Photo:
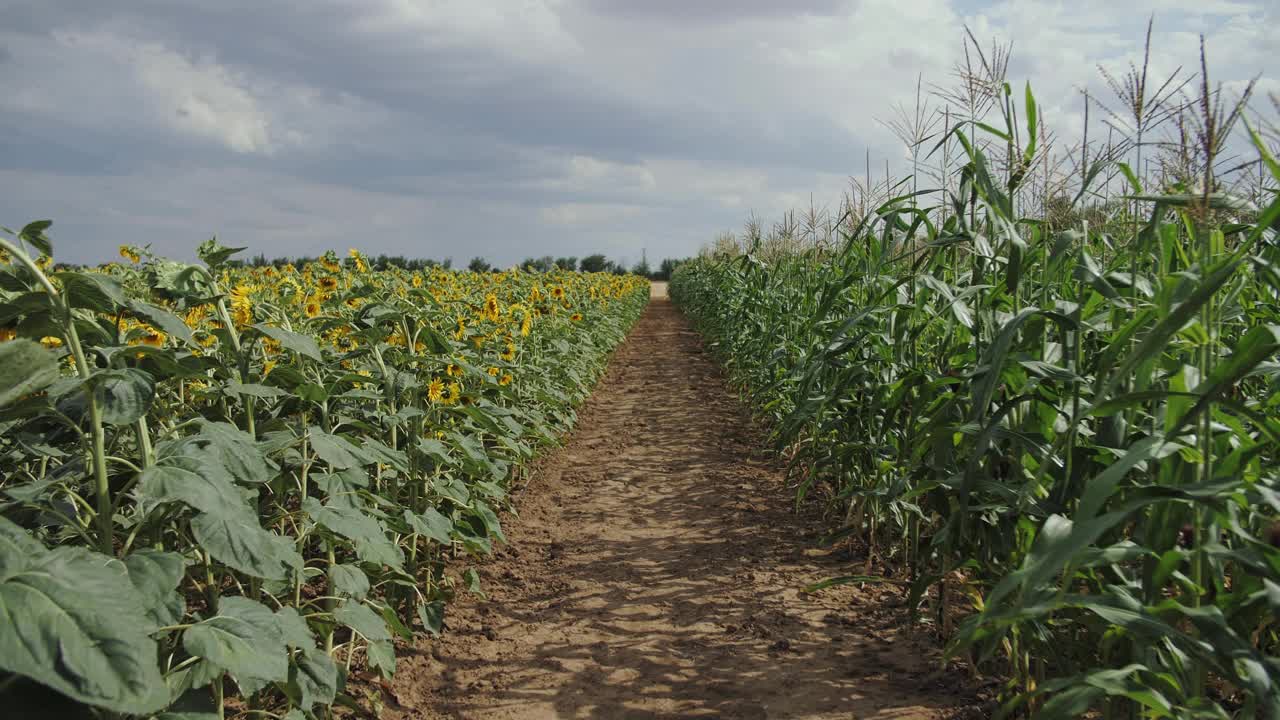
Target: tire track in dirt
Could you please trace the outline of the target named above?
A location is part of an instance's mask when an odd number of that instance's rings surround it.
[[[937,650],[929,640],[899,629],[895,592],[845,587],[805,596],[798,588],[850,570],[850,565],[802,536],[818,526],[790,512],[790,495],[776,464],[760,453],[760,436],[685,320],[665,297],[658,296],[615,356],[566,446],[548,457],[519,501],[519,517],[505,521],[510,544],[480,566],[488,601],[468,596],[451,605],[445,637],[420,640],[405,652],[386,698],[386,718],[942,718],[965,714],[973,699],[956,673],[938,674]]]

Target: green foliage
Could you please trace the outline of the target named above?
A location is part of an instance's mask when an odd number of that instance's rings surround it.
[[[1259,207],[1220,191],[1195,194],[1178,185],[1140,199],[1141,221],[1086,222],[1097,210],[1055,200],[1050,218],[1018,215],[1027,202],[1011,179],[997,177],[983,145],[966,136],[968,122],[949,133],[965,160],[942,190],[893,196],[843,223],[840,243],[763,254],[761,244],[685,263],[673,275],[670,291],[772,430],[798,483],[798,498],[821,497],[841,520],[829,538],[859,540],[882,570],[833,579],[812,588],[891,577],[905,586],[912,609],[927,608],[950,641],[950,651],[1009,679],[1001,692],[1006,712],[1064,719],[1095,711],[1109,717],[1280,717],[1280,411],[1280,303],[1273,269],[1280,260],[1273,228],[1280,200]],[[996,131],[1008,157],[1029,159],[1035,152],[1034,102],[1027,90],[1025,146],[1018,146],[1015,131]]]
[[[550,270],[546,274],[376,271],[358,251],[341,260],[333,252],[304,267],[246,266],[213,239],[198,248],[205,265],[183,265],[128,246],[120,251],[130,264],[48,274],[22,247],[51,252],[44,222],[0,240],[0,694],[26,678],[93,708],[123,716],[222,717],[234,692],[239,708],[269,717],[327,716],[332,703],[354,704],[342,687],[354,661],[384,676],[395,671],[394,637],[411,638],[415,621],[433,635],[444,630],[447,604],[460,588],[479,592],[478,575],[454,564],[505,541],[497,514],[530,459],[572,425],[575,408],[648,300],[647,282]]]

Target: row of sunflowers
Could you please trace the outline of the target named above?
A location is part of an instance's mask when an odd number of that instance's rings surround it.
[[[43,220],[0,237],[0,611],[0,691],[11,704],[62,702],[128,717],[321,717],[335,704],[354,704],[347,681],[352,673],[391,676],[396,666],[394,639],[443,630],[446,604],[459,592],[483,593],[481,576],[464,558],[483,555],[504,538],[497,514],[539,450],[558,441],[614,349],[648,303],[648,282],[635,276],[557,272],[373,271],[357,250],[300,266],[248,268],[232,261],[236,249],[206,241],[195,264],[166,260],[141,247],[120,247],[121,261],[89,271],[58,268]]]

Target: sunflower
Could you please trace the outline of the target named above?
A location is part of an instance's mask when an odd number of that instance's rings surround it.
[[[443,400],[446,388],[442,379],[438,377],[432,379],[427,388],[427,397],[428,401],[434,404]]]
[[[165,342],[165,335],[158,330],[148,327],[138,340],[141,344],[157,348],[162,347]]]
[[[423,284],[423,279],[421,275],[415,274],[412,279],[412,286],[415,288],[421,288]]]
[[[56,336],[46,336],[41,338],[40,343],[45,347],[49,349],[54,349],[62,346],[63,342],[61,338]]]
[[[552,289],[551,294],[554,299],[558,300],[563,300],[565,296],[565,292],[563,286],[557,286]]]
[[[304,306],[304,313],[308,319],[313,319],[321,313],[321,305],[313,299],[309,299]]]
[[[16,331],[12,328],[0,328],[0,342],[12,340],[16,338]]]
[[[498,377],[501,371],[498,367],[492,367],[492,366],[487,369],[487,374],[491,377]]]
[[[447,394],[443,399],[446,404],[452,404],[457,402],[461,395],[461,390],[460,385],[456,382],[450,382],[447,386]]]
[[[497,322],[500,315],[500,307],[496,295],[491,293],[486,296],[484,307],[483,316],[487,319],[493,322]]]
[[[244,284],[234,286],[230,293],[232,308],[232,318],[236,326],[241,327],[249,325],[253,321],[252,302],[249,297],[254,291],[254,287]]]
[[[119,253],[121,257],[128,260],[132,263],[136,263],[140,262],[140,257],[137,252],[133,250],[130,246],[122,245],[119,248]]]
[[[199,305],[188,310],[184,317],[184,322],[188,327],[193,329],[198,328],[201,323],[207,315],[208,310],[208,306],[204,305]]]
[[[583,316],[579,313],[573,313],[570,318],[572,322],[578,322],[582,320]]]
[[[500,378],[498,383],[502,386],[507,386],[513,381],[513,377],[511,373],[504,373]]]
[[[318,284],[321,289],[327,292],[331,292],[338,287],[338,281],[335,277],[327,276],[319,279]]]
[[[515,357],[516,351],[516,347],[514,343],[510,341],[506,342],[505,350],[500,354],[500,358],[505,361],[512,361]]]
[[[271,372],[277,364],[277,360],[266,360],[264,364],[262,375],[263,378],[266,378]]]
[[[532,323],[532,315],[526,312],[523,316],[520,327],[520,332],[521,336],[526,337],[530,335]]]
[[[463,373],[462,367],[456,363],[449,363],[446,368],[446,375],[449,377],[461,377]]]

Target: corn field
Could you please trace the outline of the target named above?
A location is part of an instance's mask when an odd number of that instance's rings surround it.
[[[138,247],[120,247],[121,261],[90,271],[56,267],[45,220],[0,237],[0,670],[0,695],[12,710],[24,695],[50,713],[45,687],[103,717],[212,717],[327,718],[331,705],[359,706],[346,687],[351,672],[387,677],[396,669],[394,638],[441,631],[447,602],[460,592],[484,593],[480,576],[465,558],[485,555],[504,538],[497,516],[531,459],[574,424],[575,410],[648,300],[648,282],[638,277],[580,273],[371,271],[359,251],[298,267],[243,268],[230,261],[236,250],[211,241],[200,245],[197,265],[168,261]]]
[[[769,428],[796,484],[797,500],[818,497],[830,508],[829,542],[854,542],[867,553],[847,575],[818,584],[888,583],[901,588],[910,609],[947,639],[949,657],[996,679],[1002,715],[1047,718],[1279,718],[1280,712],[1280,294],[1276,138],[1250,114],[1250,90],[1232,100],[1210,83],[1202,52],[1199,76],[1154,84],[1143,67],[1108,81],[1131,114],[1106,113],[1106,130],[1067,148],[1050,135],[1029,85],[1020,93],[1004,78],[1008,52],[980,50],[975,42],[961,85],[937,110],[902,112],[896,122],[914,170],[904,181],[859,182],[838,213],[823,221],[787,219],[768,234],[757,223],[676,270],[670,291]]]

